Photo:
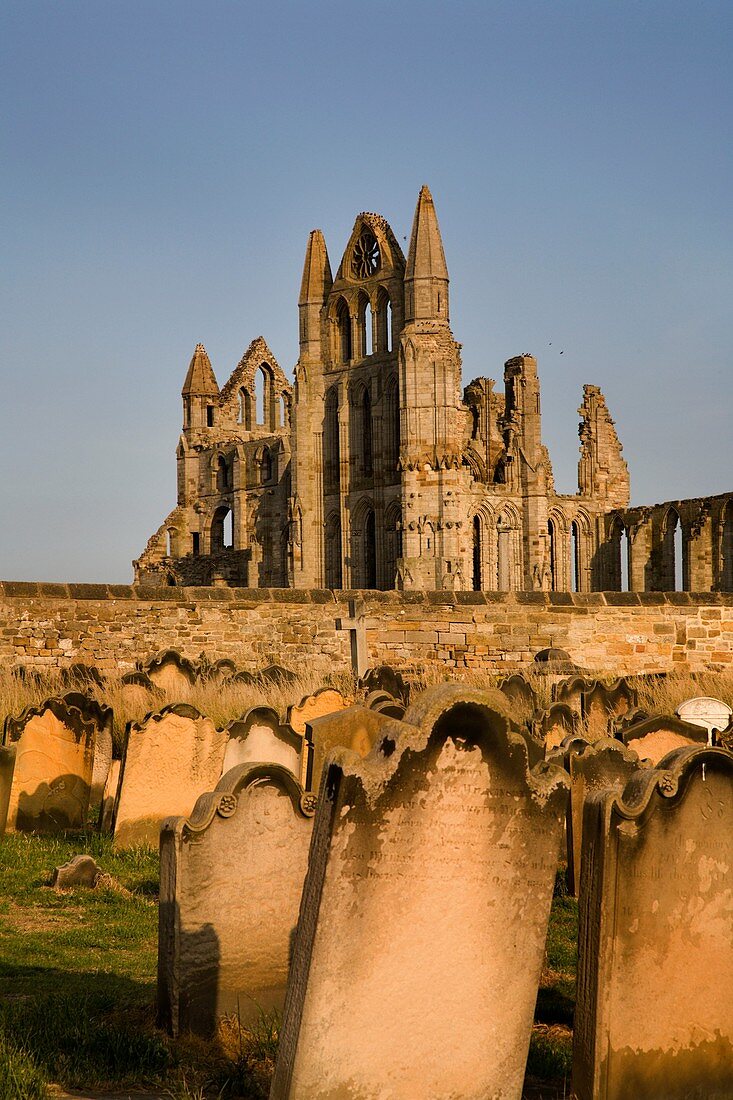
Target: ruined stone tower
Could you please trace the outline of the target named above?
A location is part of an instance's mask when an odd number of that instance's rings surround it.
[[[394,588],[499,590],[597,588],[615,576],[618,534],[629,499],[629,473],[603,396],[597,386],[586,386],[581,409],[578,493],[556,494],[549,455],[542,442],[540,386],[535,358],[521,355],[504,364],[502,393],[490,377],[475,378],[462,392],[460,347],[450,329],[449,275],[435,207],[428,187],[418,196],[407,259],[388,223],[376,213],[358,214],[334,279],[323,234],[314,229],[307,244],[299,302],[299,353],[293,389],[261,336],[253,342],[221,391],[203,346],[197,345],[183,388],[184,422],[178,449],[178,502],[134,566],[139,582],[346,589]]]

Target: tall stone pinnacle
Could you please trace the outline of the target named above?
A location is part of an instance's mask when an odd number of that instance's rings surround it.
[[[299,301],[301,306],[317,302],[322,305],[331,289],[333,281],[330,264],[324,237],[320,228],[310,232],[305,258]]]
[[[188,369],[182,392],[182,396],[219,396],[219,389],[212,366],[204,345],[199,343],[196,347]]]
[[[432,320],[447,324],[449,319],[448,296],[449,277],[433,198],[427,185],[423,185],[419,195],[414,218],[405,274],[405,320]]]

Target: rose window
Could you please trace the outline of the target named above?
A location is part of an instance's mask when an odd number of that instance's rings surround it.
[[[368,278],[376,272],[380,265],[380,255],[379,246],[372,232],[364,231],[355,243],[352,260],[352,269],[354,276],[361,279]]]

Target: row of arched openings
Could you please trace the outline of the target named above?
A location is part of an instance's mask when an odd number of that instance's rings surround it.
[[[514,509],[505,508],[497,518],[490,512],[479,512],[472,519],[472,586],[474,590],[511,591],[523,588],[522,534],[519,516]]]
[[[219,492],[229,491],[234,487],[233,470],[233,459],[220,454],[216,457],[214,469],[214,488]],[[267,445],[259,448],[254,457],[254,464],[257,484],[269,484],[273,476],[274,466],[273,453]]]
[[[366,294],[360,293],[356,301],[356,312],[352,315],[347,298],[338,298],[333,315],[335,322],[335,335],[334,358],[337,362],[346,363],[364,358],[376,353],[387,353],[393,351],[392,318],[392,308],[389,294],[381,287],[377,295],[375,310]]]
[[[258,427],[264,427],[272,432],[290,426],[290,402],[288,394],[281,394],[278,401],[276,390],[274,372],[268,363],[262,363],[255,373],[253,389],[241,386],[238,397],[238,421],[248,431]]]
[[[373,504],[366,502],[358,506],[351,523],[351,586],[360,589],[392,588],[395,584],[398,560],[402,553],[399,505],[394,504],[386,510],[381,551],[383,558],[381,570],[379,566],[376,513]],[[324,567],[325,586],[330,589],[339,589],[343,587],[343,572],[344,552],[340,512],[335,509],[328,514],[325,526]]]
[[[659,550],[658,569],[654,578],[644,577],[645,587],[653,580],[661,591],[680,591],[689,590],[693,584],[690,540],[685,535],[679,512],[673,507],[669,507],[662,522]],[[610,527],[607,546],[607,574],[606,583],[609,590],[627,591],[631,588],[633,548],[626,526],[620,516],[616,516]],[[715,556],[717,563],[713,571],[713,583],[719,590],[733,592],[733,502],[729,502],[722,513],[718,527],[718,551]]]

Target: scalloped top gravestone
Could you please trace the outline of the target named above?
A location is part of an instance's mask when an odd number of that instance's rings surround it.
[[[304,788],[308,788],[312,764],[312,748],[306,732],[298,733],[286,722],[282,722],[275,709],[265,706],[259,706],[249,710],[243,718],[230,723],[226,731],[227,741],[222,770],[223,774],[241,763],[277,763],[287,768]]]
[[[177,650],[167,650],[151,659],[144,670],[154,685],[162,691],[171,694],[184,694],[196,681],[198,674],[198,669],[194,663],[180,654]]]
[[[567,778],[561,769],[543,762],[530,769],[526,736],[512,728],[507,700],[501,693],[445,684],[424,693],[407,712],[404,722],[383,718],[379,740],[366,760],[342,749],[330,757],[320,790],[310,859],[298,924],[271,1100],[324,1100],[337,1097],[454,1098],[519,1097],[523,1081],[567,799]]]
[[[96,726],[94,720],[86,718],[79,708],[57,698],[50,698],[37,707],[27,708],[19,718],[8,717],[5,722],[4,739],[6,746],[15,745],[15,757],[5,813],[7,831],[55,832],[81,827],[85,822],[89,806],[94,765]]]
[[[597,681],[584,691],[581,698],[582,716],[586,724],[589,738],[595,740],[602,736],[612,735],[614,720],[638,704],[638,692],[630,686],[626,678],[621,678],[610,685]]]
[[[213,789],[221,775],[227,736],[226,731],[216,729],[212,721],[187,704],[173,704],[137,723],[128,724],[115,812],[114,845],[119,848],[145,844],[157,846],[162,821],[172,814],[189,814],[202,791]]]
[[[656,766],[668,753],[677,749],[697,745],[707,744],[707,730],[703,727],[685,722],[675,716],[663,715],[654,715],[646,720],[620,730],[616,737],[641,758]]]
[[[293,705],[288,709],[287,722],[294,731],[301,736],[305,734],[307,724],[316,718],[345,709],[352,705],[353,700],[347,699],[341,692],[334,688],[325,687],[302,699],[299,704]]]
[[[588,800],[584,828],[577,1002],[575,1014],[573,1058],[573,1088],[578,1100],[691,1100],[721,1100],[733,1094],[733,753],[718,748],[683,748],[667,757],[662,768],[639,770],[621,795]]]
[[[729,706],[721,700],[711,697],[697,697],[684,701],[677,709],[676,714],[685,722],[699,725],[708,732],[708,741],[712,744],[712,736],[714,731],[721,732],[730,725],[733,712]]]
[[[310,843],[315,796],[306,794],[287,768],[274,764],[241,764],[224,775],[213,792],[201,796],[189,818],[168,818],[161,833],[161,872],[158,979],[158,1022],[176,1036],[186,1030],[210,1036],[220,1015],[236,1014],[241,1025],[255,1024],[264,1013],[283,1008],[293,931],[297,920]]]
[[[536,709],[537,703],[535,693],[530,683],[518,674],[513,674],[499,682],[498,688],[515,706],[526,711],[528,716],[532,715]]]
[[[549,756],[558,748],[567,737],[575,735],[578,729],[580,717],[567,703],[554,702],[547,709],[535,713],[532,720],[532,728],[535,737],[545,745],[545,755]]]

